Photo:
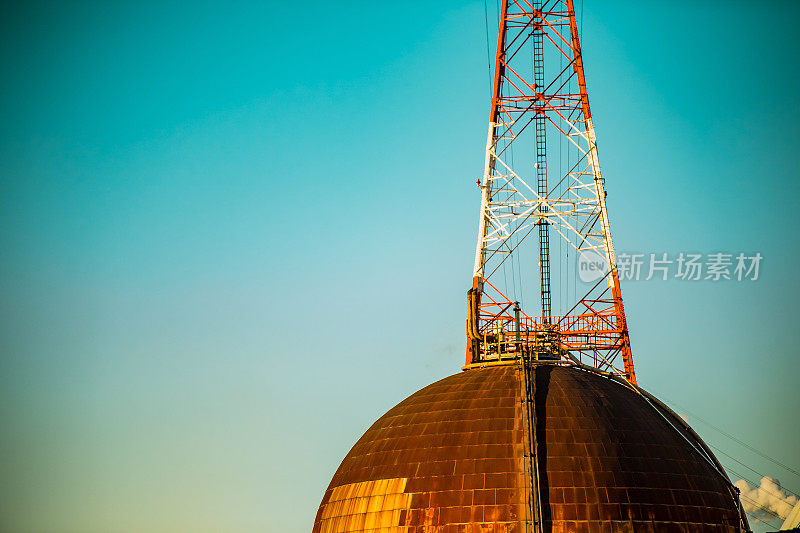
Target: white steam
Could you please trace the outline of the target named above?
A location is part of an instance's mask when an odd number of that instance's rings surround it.
[[[745,511],[751,513],[766,513],[778,516],[781,520],[785,520],[799,499],[795,496],[788,493],[781,487],[780,483],[777,479],[765,476],[761,479],[760,486],[751,486],[744,480],[739,480],[733,484],[741,491],[740,498]]]

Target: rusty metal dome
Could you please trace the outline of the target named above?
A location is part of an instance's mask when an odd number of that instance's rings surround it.
[[[726,476],[705,444],[673,412],[631,388],[606,377],[573,367],[550,364],[535,365],[530,386],[535,414],[536,453],[530,453],[526,443],[525,382],[520,364],[508,364],[472,369],[441,380],[411,395],[377,420],[346,455],[324,495],[315,520],[313,533],[391,531],[414,533],[470,531],[531,532],[531,457],[536,457],[543,532],[637,531],[726,532],[742,531],[738,501]]]

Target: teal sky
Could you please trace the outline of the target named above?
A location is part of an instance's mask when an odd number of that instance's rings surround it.
[[[349,448],[377,417],[412,392],[458,370],[463,361],[465,294],[470,282],[479,198],[473,181],[482,171],[488,113],[488,81],[483,2],[210,3],[5,3],[0,10],[0,387],[0,532],[308,532],[327,483]],[[679,405],[706,441],[798,492],[800,479],[730,441],[700,422],[699,416],[796,469],[800,466],[798,303],[800,296],[797,200],[800,196],[797,2],[587,2],[584,8],[584,59],[615,243],[619,251],[761,253],[764,257],[758,282],[628,282],[623,288],[639,384]]]

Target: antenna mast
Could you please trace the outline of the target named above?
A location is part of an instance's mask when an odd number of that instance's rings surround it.
[[[468,292],[467,364],[524,357],[578,361],[636,382],[617,268],[608,219],[604,181],[601,176],[581,54],[579,34],[572,0],[502,0],[484,172],[480,185],[481,203],[472,287]],[[522,267],[538,260],[539,294],[538,310],[525,309],[524,281],[530,277],[530,270]],[[559,252],[551,270],[551,234],[557,240]],[[593,280],[585,284],[578,280],[580,274]],[[538,236],[538,247],[533,242],[532,233]]]

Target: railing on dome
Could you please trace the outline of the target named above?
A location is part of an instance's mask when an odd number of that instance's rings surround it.
[[[624,350],[627,337],[626,330],[614,308],[614,301],[609,288],[600,293],[601,297],[590,300],[580,300],[570,314],[544,317],[531,317],[487,280],[484,280],[484,290],[479,294],[473,289],[468,292],[469,311],[467,322],[467,334],[474,340],[475,350],[471,363],[513,359],[526,356],[536,359],[575,361],[590,365],[600,370],[625,376],[625,371],[616,365],[617,356]]]

